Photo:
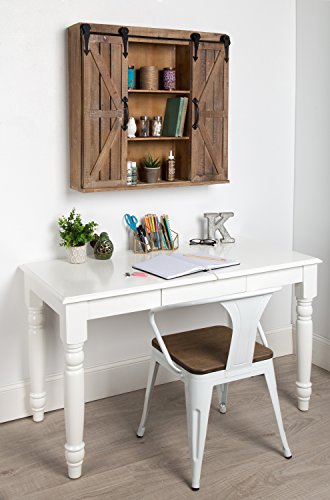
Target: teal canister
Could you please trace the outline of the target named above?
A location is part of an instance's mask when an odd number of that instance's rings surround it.
[[[135,70],[134,66],[129,66],[128,69],[128,89],[134,89],[135,87]]]

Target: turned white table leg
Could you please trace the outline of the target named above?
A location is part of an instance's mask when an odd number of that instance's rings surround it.
[[[45,381],[44,336],[44,306],[42,301],[32,293],[27,293],[28,320],[29,350],[30,384],[30,405],[32,410],[33,420],[36,422],[41,422],[44,418],[44,412],[46,401]]]
[[[296,387],[298,402],[298,408],[302,411],[307,411],[309,408],[309,403],[312,391],[311,376],[313,337],[312,308],[312,300],[302,299],[297,299],[297,320],[296,324],[297,364],[297,376]]]
[[[83,441],[84,415],[84,373],[83,362],[84,358],[83,343],[74,345],[65,345],[65,386],[64,401],[65,417],[66,435],[65,454],[68,467],[68,474],[71,479],[75,479],[81,476],[82,467],[85,451],[84,452],[85,445]]]
[[[83,441],[84,419],[84,370],[83,366],[84,356],[83,345],[87,338],[87,303],[74,303],[66,305],[64,310],[60,316],[60,324],[61,338],[64,346],[65,356],[64,395],[64,405],[66,436],[65,455],[68,467],[68,475],[72,480],[81,477],[83,459],[85,454],[85,445]]]
[[[312,391],[311,376],[313,341],[312,304],[312,300],[317,294],[317,264],[303,267],[303,281],[295,286],[295,292],[297,303],[296,337],[297,375],[296,388],[299,410],[306,411],[309,409],[309,404]]]

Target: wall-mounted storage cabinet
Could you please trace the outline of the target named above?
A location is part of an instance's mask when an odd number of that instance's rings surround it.
[[[79,23],[69,28],[70,128],[71,187],[83,192],[180,186],[228,182],[228,55],[230,40],[226,35],[201,32],[197,34],[185,31]],[[189,98],[183,137],[137,137],[129,139],[127,135],[127,119],[132,116],[137,120],[142,115],[164,117],[167,97],[182,96]],[[176,178],[174,182],[160,181],[149,185],[139,180],[136,186],[127,185],[127,159],[138,163],[149,153],[165,162],[171,149],[174,153],[176,161]],[[128,89],[128,67],[132,64],[138,72],[142,66],[155,66],[161,70],[167,67],[176,67],[176,90],[143,90],[139,88]]]

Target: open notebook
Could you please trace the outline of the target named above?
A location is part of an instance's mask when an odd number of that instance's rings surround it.
[[[134,265],[132,267],[139,270],[152,274],[165,279],[171,279],[191,274],[202,271],[206,271],[240,264],[240,261],[218,257],[188,254],[175,253],[170,255],[163,254]]]

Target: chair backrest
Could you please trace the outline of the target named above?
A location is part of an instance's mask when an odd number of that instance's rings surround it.
[[[266,306],[270,299],[274,290],[264,290],[256,294],[234,299],[224,301],[220,300],[220,304],[226,309],[230,316],[232,323],[232,335],[230,348],[227,361],[226,370],[234,370],[245,369],[252,365],[258,324]]]
[[[212,303],[218,303],[226,309],[231,319],[232,325],[232,336],[230,348],[227,361],[226,370],[243,370],[252,365],[254,351],[258,324],[266,306],[273,293],[280,290],[282,288],[274,288],[269,289],[243,293],[229,296],[222,296],[211,299],[156,308],[150,311],[149,316],[151,325],[158,341],[160,348],[164,355],[171,370],[179,374],[183,372],[173,363],[156,324],[154,314],[159,311]]]

